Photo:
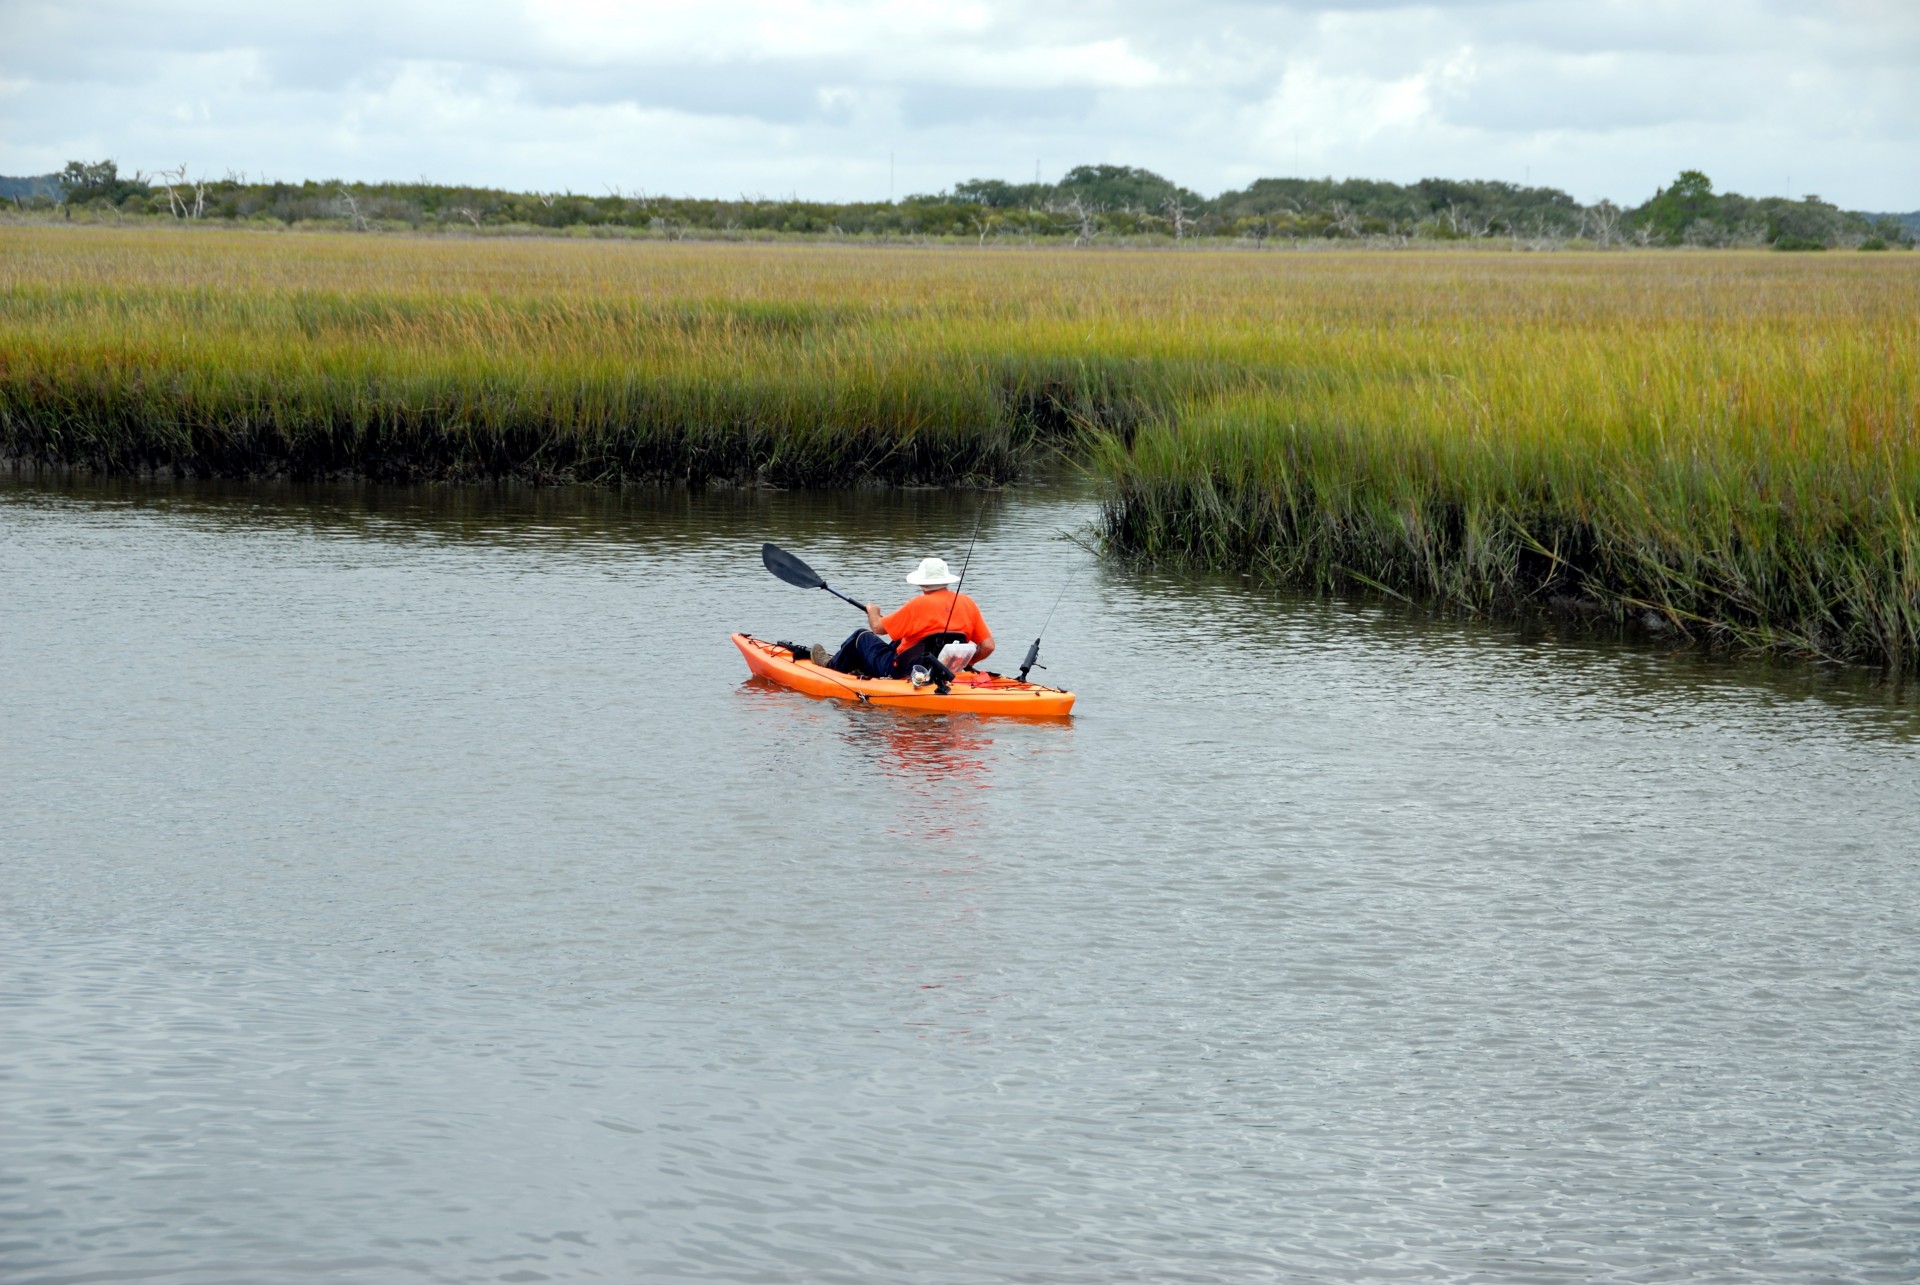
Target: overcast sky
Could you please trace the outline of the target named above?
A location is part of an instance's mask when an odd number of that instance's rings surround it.
[[[967,177],[1051,178],[1082,161],[1144,165],[1209,195],[1265,175],[1499,178],[1636,204],[1683,167],[1703,168],[1722,191],[1823,196],[1853,209],[1920,209],[1920,0],[1496,0],[1399,5],[1387,0],[1292,5],[1230,0],[946,0],[332,0],[284,5],[254,0],[0,0],[0,174],[47,173],[71,159],[116,158],[124,169],[187,166],[190,173],[432,180],[515,188],[876,199],[942,188]]]

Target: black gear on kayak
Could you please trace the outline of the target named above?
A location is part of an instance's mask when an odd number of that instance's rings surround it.
[[[953,631],[936,632],[920,640],[902,654],[896,663],[900,673],[910,672],[911,666],[915,664],[925,665],[937,675],[945,673],[947,682],[952,681],[952,671],[939,664],[938,657],[941,650],[950,643],[970,641],[964,633]]]

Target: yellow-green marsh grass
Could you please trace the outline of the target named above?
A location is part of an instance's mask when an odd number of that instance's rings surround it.
[[[1071,412],[1096,420],[1131,397],[1124,385],[1155,365],[1104,353],[1080,323],[1104,307],[1100,283],[1057,272],[1035,279],[963,256],[821,249],[549,242],[453,242],[343,235],[190,234],[22,229],[0,234],[0,403],[7,454],[110,470],[169,468],[200,474],[347,473],[390,478],[512,476],[620,481],[655,477],[826,485],[869,478],[922,482],[1001,481],[1015,474],[1035,433],[1062,426]]]
[[[1361,585],[1483,610],[1554,598],[1657,619],[1698,638],[1916,667],[1920,620],[1920,255],[1688,253],[930,251],[17,228],[0,232],[0,454],[100,468],[417,477],[691,478],[817,484],[1004,480],[1041,444],[1071,435],[1108,484],[1104,528],[1116,551],[1192,565],[1256,570],[1300,584]]]
[[[1760,255],[1686,256],[1582,262],[1414,263],[1385,268],[1336,303],[1331,289],[1273,336],[1274,362],[1253,387],[1183,398],[1126,438],[1102,441],[1095,457],[1110,486],[1105,532],[1114,547],[1163,560],[1219,568],[1251,568],[1299,585],[1359,584],[1483,610],[1534,601],[1597,607],[1715,642],[1915,668],[1920,656],[1920,264],[1865,270],[1856,262],[1785,263]]]

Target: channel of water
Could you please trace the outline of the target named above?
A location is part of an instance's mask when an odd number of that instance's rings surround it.
[[[0,480],[0,1147],[0,1274],[10,1281],[810,1281],[1915,1280],[1920,1266],[1920,700],[1865,673],[1733,660],[1130,570],[1086,552],[1093,500],[1073,487],[832,495],[428,489]],[[981,503],[989,505],[967,585],[1016,659],[1064,583],[1042,677],[1080,693],[1072,722],[1027,724],[854,708],[748,683],[730,631],[834,643],[858,622],[851,607],[767,576],[757,546],[776,540],[850,591],[892,601],[923,553],[958,560]]]

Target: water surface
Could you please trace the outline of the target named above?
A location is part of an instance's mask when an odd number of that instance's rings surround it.
[[[12,1281],[613,1281],[1912,1280],[1920,1277],[1920,703],[1863,675],[1725,661],[1125,571],[1075,544],[1092,510],[1072,488],[1015,491],[991,500],[968,583],[1015,660],[1065,583],[1042,675],[1081,694],[1072,722],[1024,724],[845,707],[747,683],[730,630],[833,644],[859,620],[845,603],[780,585],[757,566],[760,540],[789,546],[848,592],[893,600],[924,553],[961,560],[981,496],[910,492],[823,497],[0,482],[0,1139],[0,1277]]]

